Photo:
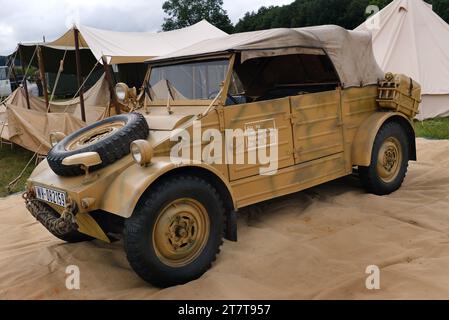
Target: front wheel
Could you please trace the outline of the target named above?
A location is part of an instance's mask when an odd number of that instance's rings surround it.
[[[125,221],[124,240],[125,249],[130,265],[139,276],[148,282],[159,287],[166,287],[185,283],[197,279],[208,270],[215,259],[223,242],[224,228],[224,208],[220,197],[214,187],[204,180],[191,176],[182,177],[169,179],[148,192],[140,202],[130,219]]]
[[[370,167],[359,167],[359,173],[362,184],[368,192],[378,195],[387,195],[399,189],[405,178],[407,171],[409,159],[409,143],[408,138],[404,130],[400,124],[395,122],[390,122],[381,127],[376,137],[373,147]]]

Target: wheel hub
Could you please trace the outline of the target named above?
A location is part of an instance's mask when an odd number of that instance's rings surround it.
[[[396,148],[392,147],[390,147],[385,151],[383,165],[385,169],[389,172],[391,172],[395,165],[397,161],[397,152]]]
[[[153,246],[158,257],[164,264],[173,267],[181,267],[187,265],[198,257],[204,248],[208,240],[210,231],[210,223],[208,214],[203,205],[194,199],[185,198],[173,201],[161,211],[153,228]]]
[[[193,243],[195,240],[195,226],[196,224],[195,219],[186,215],[184,216],[180,215],[176,215],[173,221],[169,227],[169,231],[167,235],[169,242],[172,246],[175,251],[188,245]]]
[[[377,169],[380,179],[386,183],[390,183],[398,176],[400,169],[402,161],[402,151],[400,142],[394,137],[389,137],[391,138],[386,139],[379,150],[378,157],[377,165]]]
[[[107,123],[101,126],[96,127],[88,131],[67,144],[66,150],[71,151],[80,149],[96,143],[113,134],[125,126],[124,122],[118,121],[120,122]]]

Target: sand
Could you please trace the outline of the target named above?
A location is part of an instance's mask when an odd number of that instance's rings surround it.
[[[184,285],[161,290],[147,284],[135,275],[128,264],[120,242],[109,245],[99,241],[77,244],[66,244],[54,238],[27,213],[19,195],[0,199],[0,299],[449,299],[449,141],[431,141],[418,139],[419,163],[411,163],[404,186],[397,192],[384,198],[364,193],[356,177],[348,177],[302,192],[265,203],[241,212],[239,220],[239,243],[225,242],[222,252],[211,270],[200,279]],[[370,264],[379,266],[381,274],[381,290],[366,290],[366,269]],[[80,266],[81,290],[66,290],[66,267],[70,265]]]

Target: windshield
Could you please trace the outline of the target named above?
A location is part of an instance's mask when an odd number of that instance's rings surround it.
[[[166,100],[169,98],[173,100],[211,100],[215,98],[220,90],[220,86],[225,79],[229,64],[229,60],[221,60],[205,61],[174,65],[155,67],[152,68],[149,83],[150,86],[151,100]]]
[[[7,80],[7,68],[0,68],[0,80]]]

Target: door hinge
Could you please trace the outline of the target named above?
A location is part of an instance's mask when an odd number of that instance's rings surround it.
[[[288,113],[290,114],[285,114],[284,119],[284,120],[289,121],[293,125],[298,123],[298,121],[299,115],[296,113]]]
[[[217,111],[219,120],[219,128],[221,132],[224,132],[225,130],[225,122],[224,113],[224,109],[223,107],[219,107],[215,109]]]

